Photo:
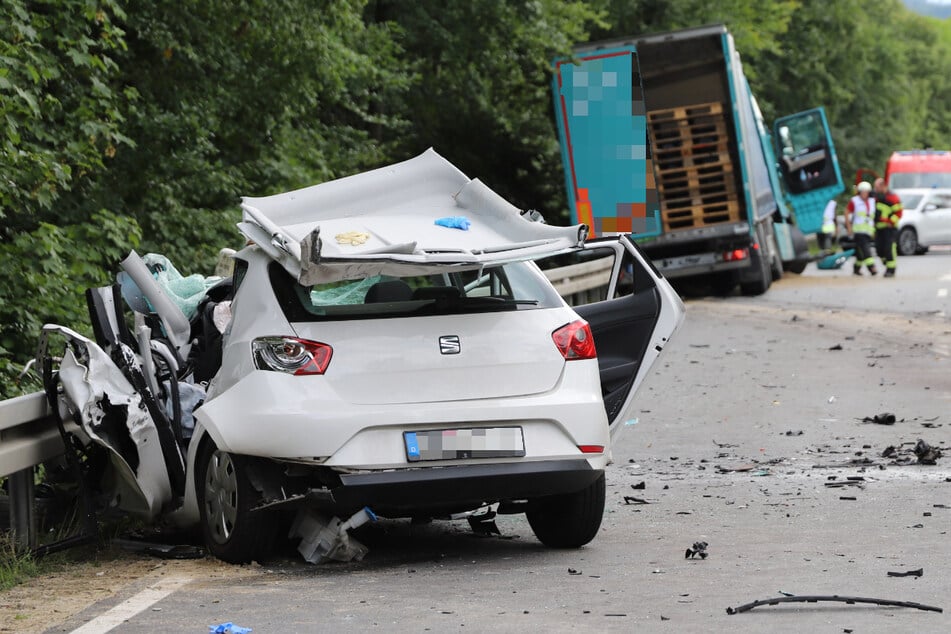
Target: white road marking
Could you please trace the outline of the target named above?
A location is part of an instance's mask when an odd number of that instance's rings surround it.
[[[943,298],[948,296],[948,289],[946,288],[939,288],[937,291],[937,297],[939,298]]]
[[[192,578],[165,578],[148,587],[99,616],[76,629],[70,634],[103,634],[112,630],[171,594],[180,588],[192,581]]]

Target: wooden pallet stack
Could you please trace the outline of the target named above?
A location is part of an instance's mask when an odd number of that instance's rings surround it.
[[[729,150],[728,128],[722,104],[715,102],[648,112],[648,127],[650,133],[663,221],[665,231],[698,227],[740,220],[740,208]]]

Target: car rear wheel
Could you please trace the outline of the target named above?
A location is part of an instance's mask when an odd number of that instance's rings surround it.
[[[898,241],[898,250],[900,255],[906,256],[919,254],[921,253],[916,230],[912,227],[905,227],[900,230]]]
[[[554,548],[578,548],[588,543],[596,536],[601,524],[605,505],[605,477],[603,473],[597,480],[584,489],[575,493],[550,497],[534,501],[526,515],[534,534],[545,545]]]
[[[197,474],[197,491],[203,536],[209,551],[218,558],[229,563],[241,564],[265,558],[270,552],[274,540],[275,524],[266,512],[250,513],[251,509],[260,497],[248,478],[248,459],[219,450],[210,440],[200,452]]]

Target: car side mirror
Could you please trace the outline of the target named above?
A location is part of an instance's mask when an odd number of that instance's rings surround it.
[[[932,211],[937,209],[938,208],[936,204],[932,203],[927,203],[923,209],[923,211]]]

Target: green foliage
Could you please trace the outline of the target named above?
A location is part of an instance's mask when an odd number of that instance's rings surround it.
[[[39,332],[45,322],[59,322],[80,331],[89,330],[84,293],[87,288],[109,284],[117,261],[140,243],[141,231],[134,221],[101,209],[93,214],[87,223],[59,226],[43,222],[32,231],[18,233],[11,241],[0,243],[0,298],[0,382],[0,397],[5,398],[23,392],[16,379],[21,367],[34,353]],[[26,387],[36,388],[33,382]]]
[[[30,230],[40,221],[55,221],[61,214],[54,207],[63,192],[77,189],[93,172],[99,171],[118,146],[129,143],[122,131],[122,106],[135,96],[133,91],[122,91],[114,83],[119,70],[114,57],[123,47],[123,32],[118,24],[124,17],[118,2],[111,0],[93,3],[86,0],[5,0],[0,6],[0,178],[0,218],[4,219],[3,236],[21,229]]]

